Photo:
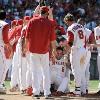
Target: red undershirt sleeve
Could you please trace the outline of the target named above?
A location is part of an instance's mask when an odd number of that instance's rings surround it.
[[[67,38],[67,42],[71,47],[73,44],[74,38],[74,34],[70,31],[67,32],[68,40]]]
[[[9,43],[8,36],[9,28],[10,28],[8,24],[4,26],[2,31],[3,39],[3,40],[5,44]]]

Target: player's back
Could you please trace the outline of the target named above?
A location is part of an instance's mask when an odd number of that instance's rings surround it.
[[[79,48],[84,46],[85,44],[85,33],[86,35],[84,28],[81,24],[75,23],[74,23],[70,26],[69,26],[67,31],[71,31],[69,32],[73,33],[74,37],[73,46],[78,47]]]
[[[30,44],[29,42],[29,48],[30,46],[33,48],[30,48],[30,51],[34,53],[44,53],[48,52],[51,39],[52,39],[53,34],[55,34],[54,31],[51,21],[49,19],[42,17],[36,17],[32,19],[31,19],[28,26],[28,33],[31,33],[29,35],[30,39],[29,37]]]

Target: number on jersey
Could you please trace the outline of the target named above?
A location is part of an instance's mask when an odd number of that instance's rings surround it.
[[[78,34],[80,39],[83,39],[84,37],[83,31],[82,30],[78,30]]]
[[[62,72],[64,72],[64,67],[62,65]]]

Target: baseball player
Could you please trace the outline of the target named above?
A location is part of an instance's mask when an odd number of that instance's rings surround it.
[[[12,66],[11,79],[11,87],[10,91],[13,92],[17,90],[19,82],[19,77],[18,72],[19,74],[18,61],[18,55],[19,55],[17,51],[16,53],[16,45],[18,41],[19,37],[20,38],[22,27],[23,22],[21,19],[17,21],[17,26],[14,28],[9,37],[11,41],[12,39],[13,41],[13,49],[14,53],[12,62]]]
[[[43,86],[44,94],[45,98],[49,98],[48,97],[50,94],[50,80],[49,63],[49,49],[51,43],[53,58],[54,57],[56,56],[54,56],[56,51],[55,44],[56,37],[55,35],[54,28],[51,22],[48,18],[48,13],[49,15],[48,11],[49,11],[48,7],[44,6],[42,7],[41,8],[41,14],[37,17],[34,18],[34,17],[30,20],[27,28],[26,41],[26,45],[28,40],[29,44],[30,60],[32,71],[32,85],[34,97],[35,97],[39,98],[40,90],[40,83],[41,83],[39,79],[39,77],[41,77],[39,73],[41,73],[42,70]],[[40,70],[41,68],[41,72]]]
[[[89,82],[90,76],[89,67],[90,69],[90,62],[91,54],[90,47],[89,47],[86,45],[86,63],[85,61],[86,70],[85,75],[86,73],[86,93],[88,93]],[[86,40],[86,44],[88,43],[89,44],[93,44],[95,42],[94,35],[92,31],[84,27],[86,34],[85,36],[86,38],[85,42]],[[84,26],[85,24],[85,20],[83,18],[79,18],[77,22],[82,25]]]
[[[8,67],[9,68],[8,73],[8,79],[11,79],[11,75],[12,65],[11,67],[12,63],[13,53],[12,51],[12,56],[10,56],[8,52],[5,52],[6,57],[7,59],[6,58]],[[11,28],[9,30],[8,38],[11,45],[13,45],[14,40],[10,40],[11,31],[12,33],[15,27],[16,27],[17,21],[18,20],[14,20],[12,21],[11,22]]]
[[[26,89],[27,87],[26,92],[27,95],[31,95],[33,94],[29,91],[32,91],[32,79],[31,75],[32,77],[31,73],[32,71],[30,70],[32,70],[30,66],[28,66],[26,74]],[[39,16],[41,10],[40,9],[40,5],[38,5],[34,11],[33,18],[35,18]],[[55,27],[56,27],[56,23],[55,20],[52,19],[53,17],[54,16],[50,14],[52,14],[52,11],[49,6],[49,16],[48,14],[50,21],[51,19],[51,22],[54,26]],[[42,92],[43,91],[43,87],[42,84],[43,86],[42,81],[42,77],[39,77],[39,80],[41,80],[41,86],[39,87],[41,87],[40,91]],[[42,76],[42,75],[43,74],[39,75]],[[30,61],[30,60],[29,59],[29,61]],[[29,64],[28,63],[28,65],[29,65]]]
[[[2,21],[6,18],[6,12],[3,11],[5,10],[1,10],[0,13],[0,95],[2,93],[6,93],[6,91],[5,87],[3,87],[4,82],[6,75],[8,69],[6,65],[6,60],[4,52],[4,45],[5,47],[5,48],[12,51],[12,49],[8,39],[9,26],[6,22]]]
[[[74,76],[75,80],[75,90],[74,94],[77,96],[80,96],[81,94],[81,92],[85,94],[86,92],[86,91],[85,87],[82,89],[81,88],[82,85],[86,86],[85,85],[85,73],[86,67],[84,67],[85,61],[86,51],[84,46],[85,44],[85,31],[83,26],[79,24],[74,22],[74,18],[72,14],[68,13],[65,17],[64,20],[65,24],[67,24],[69,26],[67,30],[67,37],[68,35],[67,42],[67,50],[69,47],[69,51],[71,48],[70,59],[72,72]]]
[[[20,37],[16,46],[17,48],[16,49],[16,53],[17,51],[19,55],[18,56],[18,60],[19,74],[19,83],[20,91],[21,89],[22,93],[25,93],[26,87],[26,82],[27,84],[26,80],[26,73],[28,69],[29,71],[29,64],[28,66],[29,61],[28,63],[29,59],[29,54],[30,53],[26,54],[23,52],[24,44],[23,46],[24,43],[23,42],[25,41],[25,37],[27,25],[30,19],[30,17],[29,16],[25,16],[23,20],[23,27],[21,33],[21,37]],[[27,76],[28,79],[30,77],[28,76]]]
[[[99,24],[95,29],[94,27],[94,32],[96,43],[96,44],[100,44],[100,22],[99,20]],[[99,75],[99,81],[100,79],[100,47],[98,45],[97,50],[98,50],[97,63]],[[100,82],[98,88],[100,89]]]
[[[99,24],[95,29],[94,27],[94,32],[96,44],[92,44],[91,46],[93,47],[97,47],[98,53],[97,59],[97,63],[99,75],[99,82],[100,80],[100,22],[99,20]],[[95,94],[100,95],[100,81],[98,86],[99,90],[99,91]]]
[[[68,59],[65,58],[68,56],[64,56],[63,53],[63,48],[61,47],[57,47],[56,51],[57,49],[57,53],[56,58],[54,65],[51,60],[50,66],[50,70],[51,74],[50,72],[51,78],[51,84],[54,84],[56,90],[57,90],[56,94],[53,95],[59,95],[59,96],[66,92],[69,92],[69,88],[68,84],[70,79],[69,78],[70,73],[69,75],[70,68],[69,70],[68,66],[66,66],[68,62]]]

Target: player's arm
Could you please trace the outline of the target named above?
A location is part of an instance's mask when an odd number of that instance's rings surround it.
[[[89,46],[92,48],[94,47],[95,48],[100,47],[100,44],[97,44],[95,38],[94,34],[92,33],[89,38],[90,44]]]
[[[27,25],[26,30],[25,28],[25,32],[24,36],[25,34],[25,39],[23,45],[23,53],[26,53],[28,50],[28,42],[30,37],[30,33],[33,33],[31,32],[32,30],[32,22],[31,19]]]
[[[13,52],[12,47],[9,42],[8,36],[9,28],[10,28],[8,24],[6,25],[5,25],[2,32],[3,36],[3,40],[5,45],[5,48],[9,51],[10,51],[11,54],[9,55],[12,56]]]
[[[51,19],[53,19],[53,12],[52,14],[53,8],[50,8],[50,6],[48,6],[49,10],[49,14],[48,18]]]
[[[89,37],[89,43],[91,44],[95,44],[96,42],[95,41],[95,37],[93,32],[92,32]]]
[[[52,41],[51,42],[51,49],[52,53],[51,51],[52,55],[51,53],[52,57],[55,57],[56,53],[56,40]]]
[[[67,41],[66,48],[67,52],[69,52],[73,44],[74,38],[74,34],[70,31],[68,31],[67,34]]]
[[[34,15],[40,14],[40,5],[39,5],[35,8],[34,13]]]
[[[96,47],[94,48],[100,47],[100,44],[91,44],[88,46],[92,47]]]
[[[5,25],[2,32],[3,36],[3,40],[5,44],[9,44],[8,35],[9,29],[9,25],[7,25],[9,24]]]
[[[71,66],[69,53],[66,53],[64,56],[65,67],[71,69]]]
[[[56,58],[56,53],[57,55],[56,50],[56,38],[55,27],[51,25],[50,34],[51,32],[50,37],[50,42],[51,40],[50,45],[51,54],[52,62],[56,63],[55,62]]]

